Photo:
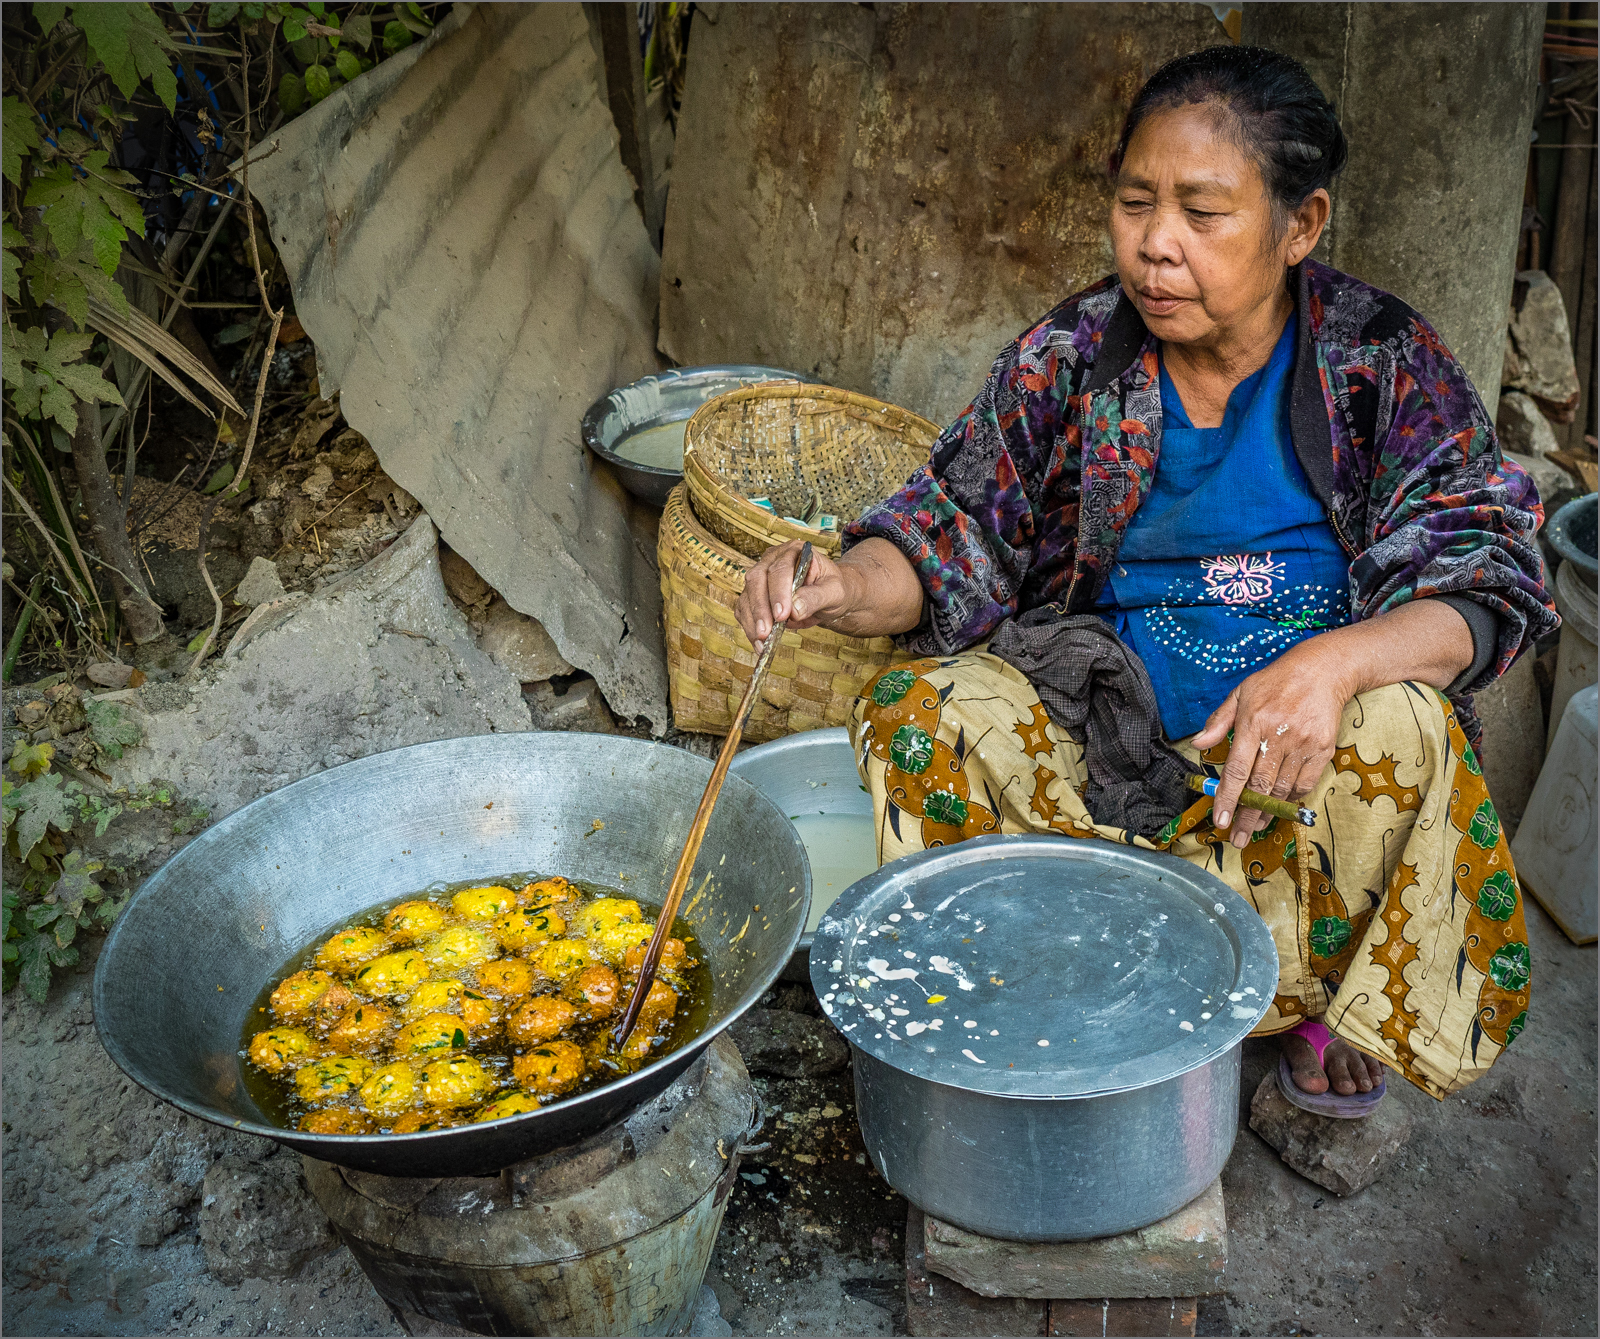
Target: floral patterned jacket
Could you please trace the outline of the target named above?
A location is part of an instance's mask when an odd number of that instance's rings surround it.
[[[1297,338],[1290,415],[1295,453],[1348,556],[1352,618],[1365,619],[1419,597],[1444,597],[1465,616],[1474,635],[1475,661],[1450,688],[1471,736],[1478,734],[1469,696],[1502,674],[1533,641],[1558,625],[1534,537],[1545,516],[1534,485],[1523,470],[1502,458],[1493,427],[1468,377],[1431,326],[1398,298],[1309,260],[1290,276],[1296,291]],[[1157,343],[1113,275],[1066,300],[1001,353],[977,399],[939,436],[930,457],[899,492],[864,512],[845,532],[846,547],[873,535],[893,541],[914,563],[926,595],[922,625],[903,640],[917,654],[948,654],[980,642],[1012,614],[1054,602],[1070,614],[1088,611],[1103,585],[1132,515],[1149,492],[1160,457],[1162,432]]]

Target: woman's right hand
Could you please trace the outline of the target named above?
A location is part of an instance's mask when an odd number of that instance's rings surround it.
[[[790,607],[794,575],[804,541],[794,540],[768,549],[754,567],[746,573],[745,585],[736,608],[737,620],[754,647],[760,647],[775,623],[787,619],[787,627],[798,630],[819,625],[829,626],[852,610],[850,573],[816,546],[804,589],[794,594],[792,611]]]

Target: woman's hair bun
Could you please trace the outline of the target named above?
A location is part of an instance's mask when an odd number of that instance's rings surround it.
[[[1112,165],[1118,171],[1137,126],[1152,112],[1177,105],[1218,102],[1232,112],[1242,146],[1256,159],[1276,210],[1297,208],[1317,189],[1329,187],[1348,159],[1347,143],[1333,107],[1303,66],[1291,57],[1261,47],[1218,45],[1175,58],[1160,68],[1141,88],[1128,113]]]

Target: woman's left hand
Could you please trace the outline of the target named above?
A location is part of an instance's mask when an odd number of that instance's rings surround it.
[[[1231,843],[1242,849],[1269,820],[1257,809],[1234,809],[1244,788],[1296,801],[1310,792],[1333,754],[1343,709],[1354,693],[1337,649],[1339,638],[1322,635],[1301,642],[1239,685],[1192,738],[1196,747],[1203,750],[1223,742],[1231,728],[1234,736],[1213,806],[1213,822],[1218,829],[1231,828]]]

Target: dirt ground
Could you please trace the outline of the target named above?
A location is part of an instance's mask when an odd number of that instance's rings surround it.
[[[1532,1025],[1487,1080],[1445,1104],[1393,1082],[1390,1094],[1417,1118],[1410,1142],[1380,1182],[1346,1201],[1295,1175],[1244,1125],[1250,1093],[1274,1056],[1268,1043],[1246,1045],[1239,1140],[1223,1177],[1232,1242],[1226,1295],[1202,1302],[1199,1331],[1209,1334],[1589,1335],[1596,1333],[1596,949],[1576,949],[1530,904],[1529,926],[1537,971]],[[91,1020],[88,965],[60,983],[43,1009],[12,992],[4,1004],[3,1297],[8,1334],[400,1334],[346,1249],[327,1247],[292,1278],[222,1283],[208,1273],[200,1236],[212,1206],[204,1192],[207,1169],[290,1157],[258,1141],[199,1123],[148,1096],[120,1074],[98,1044]],[[903,1334],[905,1202],[865,1164],[848,1070],[807,1079],[760,1078],[771,1148],[746,1157],[706,1279],[733,1334]],[[316,1215],[309,1201],[289,1195],[260,1209],[262,1238],[285,1232],[285,1217]],[[803,996],[788,990],[774,1004],[796,1006]]]

